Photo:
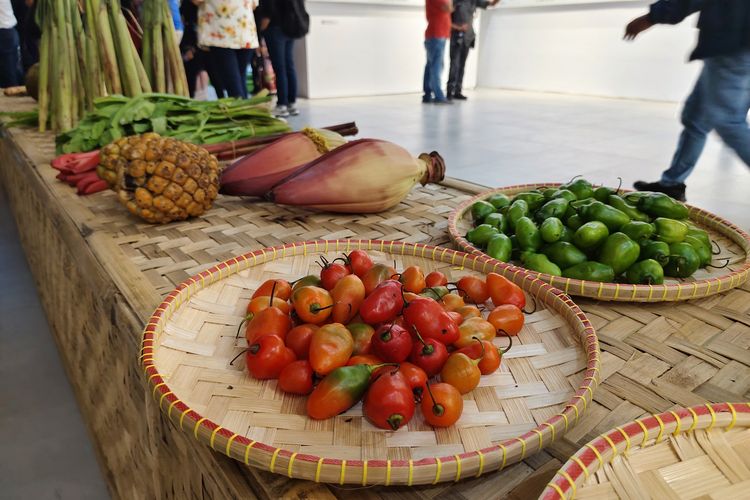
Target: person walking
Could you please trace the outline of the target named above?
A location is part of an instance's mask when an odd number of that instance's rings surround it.
[[[467,98],[462,92],[462,87],[465,65],[470,49],[474,47],[476,36],[473,27],[473,19],[477,8],[485,9],[497,4],[500,0],[455,0],[453,12],[451,18],[451,32],[449,52],[450,58],[449,74],[446,97],[450,99],[466,100]]]
[[[209,48],[208,58],[219,85],[217,92],[221,96],[248,98],[246,79],[247,69],[251,50],[258,47],[258,38],[253,13],[255,5],[253,0],[191,0],[199,7],[198,18],[198,46]]]
[[[303,37],[307,34],[309,27],[309,17],[304,6],[304,0],[261,0],[256,13],[260,22],[260,30],[265,40],[276,80],[277,103],[273,111],[274,116],[285,117],[299,114],[296,104],[297,90],[297,77],[293,54],[295,40]]]
[[[21,67],[19,34],[16,30],[17,22],[13,12],[12,5],[10,0],[0,0],[0,88],[6,88],[21,85],[23,78]]]
[[[698,44],[689,59],[704,61],[703,68],[692,92],[685,103],[681,120],[684,126],[670,167],[662,173],[660,180],[655,182],[636,181],[633,186],[639,190],[663,192],[681,201],[685,200],[685,181],[693,170],[703,150],[708,132],[715,130],[726,144],[731,147],[745,164],[750,166],[750,128],[747,121],[747,115],[750,108],[750,0],[701,1],[691,0],[660,0],[651,5],[649,13],[633,20],[626,26],[625,39],[631,40],[656,24],[679,24],[690,14],[700,11]]]
[[[426,62],[423,81],[423,103],[445,104],[450,103],[443,94],[440,82],[444,57],[445,45],[450,36],[451,24],[451,13],[453,9],[452,0],[426,0],[425,7],[428,25],[425,34]]]

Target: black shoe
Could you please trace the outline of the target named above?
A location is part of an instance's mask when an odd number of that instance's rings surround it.
[[[469,99],[464,95],[460,93],[456,93],[454,94],[453,95],[453,99],[461,100],[465,100]]]
[[[660,192],[666,194],[675,199],[682,202],[686,201],[685,193],[686,189],[686,185],[682,183],[675,185],[666,185],[659,181],[655,182],[636,181],[634,184],[634,188],[639,191],[647,191]]]

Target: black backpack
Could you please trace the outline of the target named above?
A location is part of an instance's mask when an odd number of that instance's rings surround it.
[[[304,0],[282,0],[282,13],[280,23],[280,27],[283,33],[291,38],[295,39],[304,37],[309,32],[309,16],[304,5]]]

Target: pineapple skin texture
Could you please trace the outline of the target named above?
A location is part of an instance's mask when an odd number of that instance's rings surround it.
[[[97,172],[117,194],[118,199],[131,213],[151,223],[165,223],[182,220],[205,213],[212,205],[218,194],[220,167],[217,159],[199,146],[174,139],[162,137],[154,133],[120,138],[101,149],[101,160]]]

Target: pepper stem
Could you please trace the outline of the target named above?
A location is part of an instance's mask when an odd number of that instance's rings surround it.
[[[433,414],[437,416],[441,416],[444,414],[445,410],[444,406],[438,403],[437,403],[431,390],[429,382],[424,385],[426,385],[428,392],[433,403],[432,410]]]
[[[398,430],[402,424],[404,420],[404,419],[403,415],[399,414],[393,414],[387,419],[386,420],[387,422],[394,431]]]

